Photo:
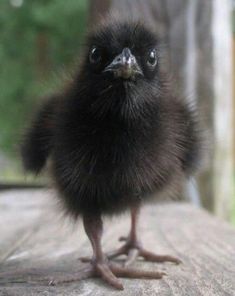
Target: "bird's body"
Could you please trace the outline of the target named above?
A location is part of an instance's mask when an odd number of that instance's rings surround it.
[[[64,204],[66,210],[74,216],[83,215],[95,216],[105,214],[115,214],[122,211],[138,207],[152,196],[158,196],[168,189],[179,183],[193,173],[198,162],[199,150],[199,137],[194,113],[189,107],[185,100],[174,94],[174,90],[166,85],[165,75],[161,71],[157,53],[158,49],[158,39],[149,29],[138,23],[117,23],[106,26],[91,34],[88,39],[88,46],[90,54],[86,55],[82,63],[78,74],[69,88],[64,93],[54,97],[43,107],[27,135],[23,150],[23,157],[26,168],[36,171],[40,170],[45,164],[46,160],[50,157],[52,174],[58,189],[60,198]]]
[[[125,210],[155,193],[159,193],[171,184],[182,178],[182,174],[192,170],[193,163],[186,163],[189,151],[183,147],[184,143],[191,144],[192,136],[189,132],[190,118],[186,118],[187,108],[183,106],[182,102],[174,102],[174,107],[166,100],[176,100],[176,98],[164,98],[158,97],[148,98],[147,91],[136,95],[131,87],[126,89],[121,85],[115,89],[115,85],[107,91],[105,96],[94,98],[94,105],[86,104],[82,106],[77,101],[77,97],[66,98],[62,110],[58,110],[56,121],[57,125],[54,136],[52,156],[52,171],[57,185],[67,205],[76,216],[84,211],[93,212],[98,210],[102,213],[114,213],[120,210]],[[99,116],[95,111],[96,101],[100,108],[106,104],[114,105]],[[148,101],[136,107],[134,100],[141,101],[143,96]],[[112,101],[117,98],[117,102]]]

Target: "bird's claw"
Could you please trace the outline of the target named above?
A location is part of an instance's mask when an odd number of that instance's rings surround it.
[[[121,238],[120,236],[118,240],[121,242],[129,240],[127,239],[129,238],[125,236],[121,236]]]
[[[163,272],[138,270],[133,268],[128,268],[119,266],[115,264],[112,264],[107,261],[95,261],[93,260],[91,265],[89,269],[81,271],[73,276],[61,279],[50,279],[48,285],[53,286],[60,284],[68,283],[81,280],[87,278],[96,277],[100,277],[108,284],[119,290],[123,290],[124,288],[121,282],[117,277],[131,278],[142,279],[140,278],[151,279],[160,279],[166,274]]]
[[[79,260],[84,263],[90,263],[92,260],[92,258],[90,257],[80,257]]]
[[[50,279],[49,283],[47,284],[50,286],[55,286],[61,284],[69,283],[82,280],[85,279],[95,277],[100,277],[107,283],[119,290],[123,290],[123,286],[120,280],[116,277],[112,271],[111,267],[105,262],[96,262],[90,266],[88,270],[80,271],[79,273],[59,279]]]
[[[118,249],[111,252],[106,255],[108,259],[113,259],[123,255],[126,255],[127,257],[124,263],[124,267],[130,266],[132,264],[136,261],[138,257],[142,257],[145,261],[161,263],[165,262],[169,262],[173,263],[177,265],[183,262],[179,259],[170,255],[159,255],[152,252],[148,251],[142,247],[140,243],[136,243],[136,242],[132,244],[126,237],[120,237],[119,240],[124,241],[125,239],[126,243],[123,246]],[[80,258],[79,258],[81,262],[85,263],[92,262],[93,259],[89,257],[82,257]]]
[[[113,259],[117,257],[122,255],[126,255],[127,257],[124,264],[125,267],[131,265],[139,256],[143,258],[147,261],[154,262],[162,263],[163,262],[171,262],[178,265],[179,264],[183,262],[177,258],[174,257],[169,255],[158,255],[152,252],[150,252],[143,248],[141,244],[138,242],[133,241],[133,242],[127,237],[121,237],[120,236],[119,241],[124,241],[126,242],[123,246],[116,250],[107,254],[108,259]]]

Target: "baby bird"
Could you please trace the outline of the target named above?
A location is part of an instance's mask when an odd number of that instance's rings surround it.
[[[161,66],[160,42],[157,35],[149,28],[140,22],[116,22],[105,23],[87,36],[87,44],[78,70],[71,84],[66,90],[51,97],[40,109],[25,136],[22,147],[23,164],[28,171],[39,173],[49,158],[51,172],[58,191],[58,196],[68,214],[76,218],[82,215],[85,231],[93,248],[93,258],[82,258],[90,263],[90,270],[72,280],[86,277],[99,276],[116,289],[124,289],[118,277],[145,278],[161,278],[165,273],[136,270],[130,266],[139,255],[148,261],[159,262],[169,261],[177,264],[181,261],[169,255],[158,255],[144,249],[137,235],[137,224],[140,207],[146,202],[170,192],[195,172],[199,159],[200,143],[196,116],[184,99],[178,97],[167,82]],[[103,215],[115,215],[127,210],[131,212],[131,229],[121,248],[108,254],[103,253],[101,243]],[[126,264],[122,266],[113,263],[111,259],[123,254],[127,255]]]

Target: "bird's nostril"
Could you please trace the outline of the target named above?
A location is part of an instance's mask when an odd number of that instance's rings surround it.
[[[129,48],[125,48],[123,49],[123,53],[127,58],[131,57],[131,52]]]

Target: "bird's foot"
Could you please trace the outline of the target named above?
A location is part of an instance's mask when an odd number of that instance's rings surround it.
[[[131,278],[136,278],[141,279],[139,278],[152,279],[161,279],[165,274],[164,272],[148,271],[143,271],[137,270],[133,268],[127,268],[118,266],[108,262],[108,260],[98,261],[91,261],[91,266],[87,269],[76,274],[70,277],[65,278],[56,280],[51,280],[48,285],[55,285],[77,281],[88,278],[96,277],[100,277],[107,283],[115,288],[119,290],[123,290],[124,289],[122,284],[118,277]]]
[[[145,260],[151,262],[156,262],[160,263],[165,262],[171,262],[177,265],[181,263],[181,260],[172,256],[168,255],[159,255],[149,251],[143,248],[140,242],[131,239],[126,237],[121,237],[120,236],[119,241],[125,241],[125,243],[122,247],[107,254],[107,258],[109,259],[113,259],[122,255],[126,255],[127,257],[124,263],[125,268],[135,262],[138,258],[138,257],[142,257]],[[91,259],[86,257],[82,257],[84,258],[80,258],[82,262],[87,262],[91,261]]]
[[[125,241],[124,245],[118,249],[108,254],[107,253],[107,258],[112,259],[117,257],[121,255],[126,255],[127,257],[125,261],[124,266],[128,266],[130,265],[138,259],[138,257],[142,257],[145,261],[162,263],[163,262],[171,262],[177,265],[181,263],[181,260],[170,255],[159,255],[149,251],[145,249],[142,245],[138,240],[134,240],[128,237],[121,237],[120,236],[119,241]]]

